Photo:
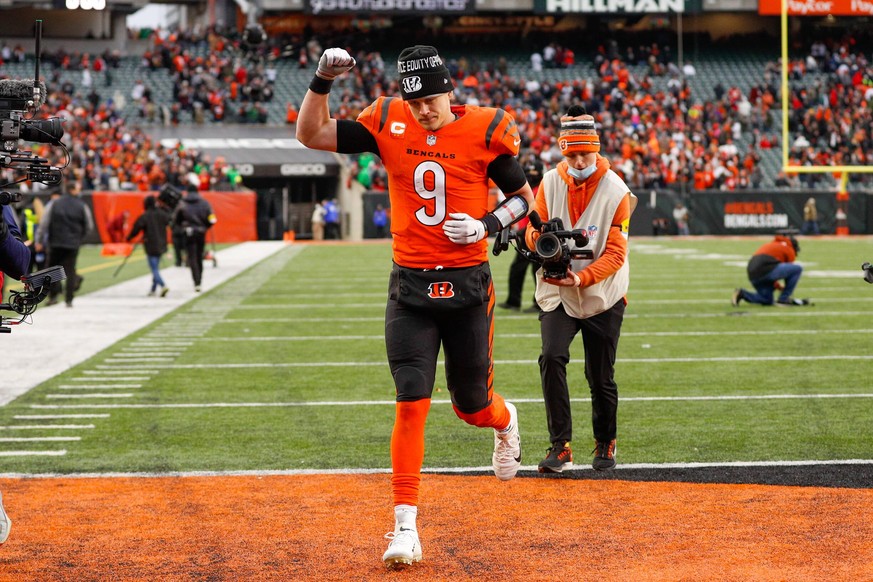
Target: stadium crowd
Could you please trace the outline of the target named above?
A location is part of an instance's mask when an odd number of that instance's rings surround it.
[[[451,58],[447,64],[456,82],[456,99],[461,103],[503,107],[516,117],[523,139],[522,152],[535,154],[548,169],[560,159],[556,138],[560,115],[572,102],[583,104],[599,123],[603,153],[633,189],[671,188],[697,190],[741,190],[766,185],[760,161],[762,150],[781,147],[777,119],[780,107],[778,62],[767,63],[759,82],[744,93],[737,85],[712,87],[714,98],[694,94],[687,80],[697,72],[689,62],[680,70],[669,46],[652,43],[635,47],[611,42],[597,47],[591,59],[598,76],[549,82],[536,80],[537,68],[570,69],[579,57],[567,47],[551,41],[533,52],[530,75],[510,76],[504,57],[480,61],[472,57]],[[139,106],[140,120],[126,123],[122,117],[123,99],[101,99],[88,72],[93,70],[108,84],[121,56],[108,51],[96,56],[59,51],[47,58],[52,67],[47,99],[40,116],[64,118],[73,176],[82,189],[156,189],[166,182],[197,183],[200,189],[232,188],[241,180],[232,166],[222,159],[153,142],[143,128],[154,123],[269,122],[265,104],[275,97],[276,60],[293,58],[301,69],[313,66],[323,47],[334,42],[315,35],[278,39],[262,47],[245,47],[239,38],[208,29],[151,34],[151,47],[140,56],[143,74],[167,74],[173,77],[173,103],[155,103],[145,79],[137,80],[131,88],[122,88]],[[790,159],[793,164],[868,164],[873,140],[870,129],[873,98],[873,69],[854,37],[828,42],[813,41],[806,57],[791,61]],[[358,63],[350,76],[337,82],[338,104],[332,109],[337,118],[353,119],[378,95],[399,93],[395,73],[379,51],[365,48],[353,53]],[[771,177],[768,187],[830,187],[836,182],[829,174]],[[366,162],[372,171],[360,172],[361,180],[380,183],[378,163]],[[60,81],[59,71],[82,71],[82,82]],[[21,49],[0,46],[0,58],[21,59]],[[48,145],[39,145],[34,153],[54,159],[59,155]],[[296,113],[295,105],[288,105],[289,121]]]

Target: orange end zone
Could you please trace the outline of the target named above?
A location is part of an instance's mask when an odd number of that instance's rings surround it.
[[[496,579],[511,580],[821,580],[857,580],[869,576],[873,555],[873,490],[801,487],[540,479],[519,478],[503,483],[490,476],[424,475],[418,524],[425,560],[406,573],[418,580]],[[389,474],[373,475],[111,478],[44,478],[0,480],[5,506],[14,524],[8,541],[0,550],[0,580],[140,579],[165,580],[215,579],[228,580],[366,580],[407,575],[386,572],[380,560],[388,541],[382,536],[393,528]]]

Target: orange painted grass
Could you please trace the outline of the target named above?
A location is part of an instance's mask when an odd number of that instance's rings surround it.
[[[380,561],[387,544],[382,535],[393,528],[388,475],[0,479],[4,502],[14,525],[9,540],[0,550],[0,580],[474,580],[853,580],[873,580],[873,490],[763,486],[517,478],[504,484],[489,476],[424,475],[418,524],[425,561],[401,572],[387,572]]]

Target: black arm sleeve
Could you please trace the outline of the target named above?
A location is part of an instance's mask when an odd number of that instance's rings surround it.
[[[361,124],[355,121],[347,120],[337,120],[337,152],[347,154],[366,152],[372,152],[379,156],[379,148],[374,136]]]
[[[517,159],[507,154],[496,157],[489,165],[487,169],[488,176],[497,186],[503,192],[508,194],[517,191],[523,187],[526,181],[526,178],[523,170]]]

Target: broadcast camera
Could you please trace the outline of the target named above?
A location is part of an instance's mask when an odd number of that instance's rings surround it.
[[[514,239],[516,251],[521,254],[527,259],[541,266],[543,270],[543,277],[551,279],[564,279],[573,259],[593,259],[593,251],[582,248],[588,245],[589,239],[586,232],[580,229],[572,230],[565,230],[561,218],[555,218],[543,223],[536,211],[530,213],[529,218],[532,226],[541,232],[536,242],[534,251],[528,250],[518,243],[525,237],[523,233],[511,234],[509,229],[505,229],[498,234],[492,253],[496,256],[508,249],[510,240]],[[572,240],[576,248],[570,249],[567,240]]]
[[[68,161],[69,157],[65,146],[60,140],[64,133],[61,119],[34,120],[25,117],[25,113],[32,114],[45,103],[46,85],[39,79],[40,51],[42,20],[36,20],[36,64],[34,81],[6,79],[0,80],[0,168],[10,167],[24,172],[24,177],[0,186],[4,187],[28,180],[49,185],[60,184],[63,168],[53,167],[48,160],[34,155],[31,151],[18,149],[20,140],[43,143],[63,147]]]
[[[163,186],[160,190],[157,198],[166,208],[172,211],[177,207],[183,196],[183,194],[174,186],[168,183]]]
[[[864,262],[861,268],[864,272],[864,280],[869,283],[873,284],[873,264],[868,262]]]
[[[14,311],[22,316],[17,320],[11,322],[0,317],[0,333],[10,333],[11,329],[2,324],[17,325],[21,323],[35,311],[38,304],[47,297],[52,285],[65,279],[66,275],[63,266],[54,266],[20,277],[24,287],[23,291],[10,291],[9,303],[0,303],[0,310]]]

